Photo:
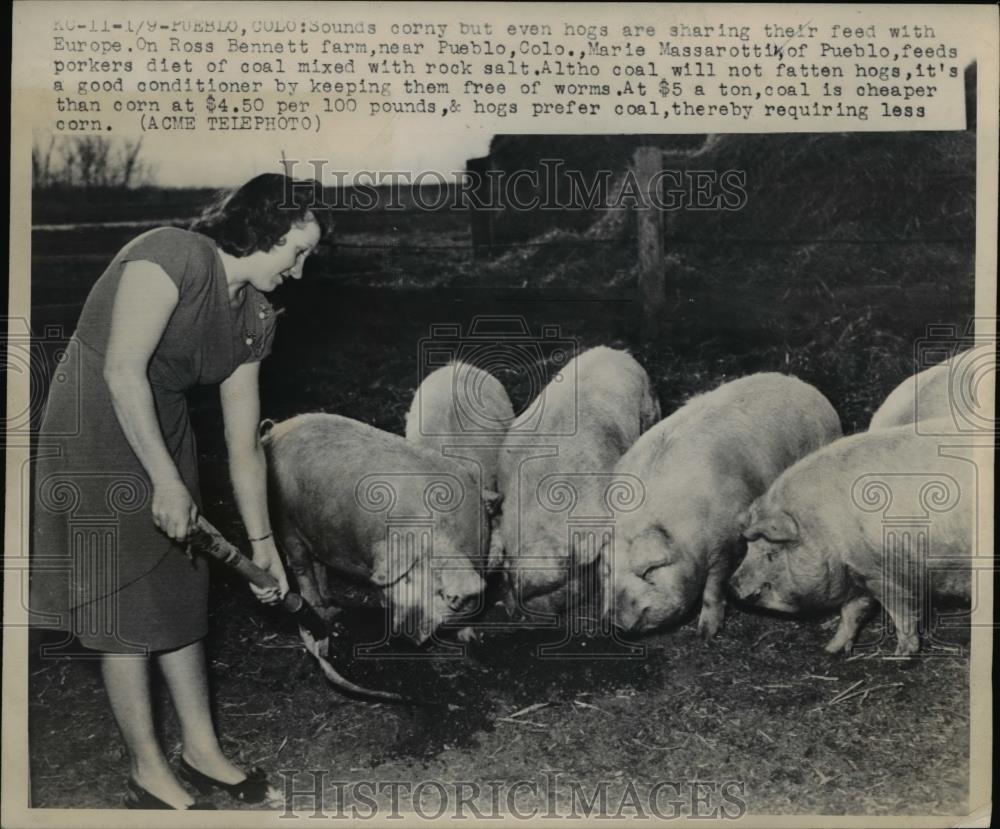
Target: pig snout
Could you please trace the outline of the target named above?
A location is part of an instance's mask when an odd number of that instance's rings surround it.
[[[615,574],[615,613],[619,625],[630,631],[645,632],[678,624],[694,604],[701,592],[698,569],[689,562],[680,559],[670,564],[637,567],[635,572],[619,567]]]
[[[780,612],[798,612],[800,604],[794,586],[787,573],[778,564],[769,562],[767,553],[755,550],[753,543],[747,557],[730,579],[727,586],[730,593],[734,598],[742,603]]]
[[[633,590],[621,589],[616,592],[613,600],[606,605],[605,615],[615,626],[628,633],[641,629],[650,608],[650,603],[643,592],[638,593]]]
[[[432,613],[425,608],[417,605],[405,607],[397,606],[393,608],[392,621],[392,631],[394,635],[405,637],[417,645],[422,645],[433,635],[436,625],[432,617]]]
[[[754,579],[740,567],[729,581],[728,586],[730,593],[739,601],[750,604],[757,603],[764,591],[770,589],[771,585],[758,579]]]
[[[456,612],[460,610],[466,602],[469,597],[459,594],[446,592],[443,595],[445,602],[449,609]]]
[[[415,623],[412,628],[411,638],[418,646],[422,646],[432,637],[438,626],[437,621],[424,613],[420,613]]]
[[[606,583],[603,593],[603,617],[625,633],[637,633],[651,628],[650,620],[658,601],[658,597],[652,589],[649,583],[625,568],[617,568],[613,573],[611,581]]]
[[[448,609],[456,613],[468,609],[475,599],[483,593],[486,587],[485,582],[479,574],[471,571],[445,571],[442,575],[439,593]]]
[[[393,609],[394,632],[409,639],[418,645],[424,644],[442,624],[453,621],[457,617],[469,615],[476,609],[475,604],[485,589],[485,582],[476,571],[470,568],[442,569],[434,568],[426,561],[416,567],[412,572],[389,588],[390,605]]]

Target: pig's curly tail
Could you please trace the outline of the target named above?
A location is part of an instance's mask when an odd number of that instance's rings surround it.
[[[267,441],[272,430],[275,425],[275,421],[265,418],[260,423],[258,429],[258,440],[263,443]]]

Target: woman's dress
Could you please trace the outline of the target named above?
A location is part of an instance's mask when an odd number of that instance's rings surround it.
[[[243,363],[260,360],[270,352],[275,326],[275,311],[261,293],[248,284],[237,307],[231,305],[223,263],[211,238],[178,228],[159,228],[139,236],[121,250],[90,291],[71,344],[79,358],[59,365],[51,386],[39,438],[34,469],[34,510],[30,607],[35,625],[69,631],[87,647],[106,652],[144,652],[175,649],[206,636],[208,571],[201,557],[188,558],[185,547],[172,541],[152,523],[152,484],[120,427],[103,374],[114,301],[125,262],[143,260],[158,264],[177,285],[179,300],[148,366],[148,377],[164,442],[194,500],[201,509],[195,438],[189,419],[185,391],[196,385],[219,384]]]

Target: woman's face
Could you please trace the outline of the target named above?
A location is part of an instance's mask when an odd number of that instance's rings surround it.
[[[311,216],[307,216],[307,220],[300,224],[293,224],[289,231],[268,251],[257,251],[244,259],[248,272],[248,282],[262,292],[270,292],[279,286],[287,278],[299,279],[302,275],[304,261],[318,243],[321,233],[318,223]]]

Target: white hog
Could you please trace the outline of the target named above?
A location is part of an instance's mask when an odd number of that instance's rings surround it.
[[[489,518],[484,496],[459,462],[409,443],[404,438],[341,416],[316,413],[301,415],[271,426],[261,439],[268,458],[269,498],[276,540],[298,582],[302,596],[329,619],[332,613],[326,570],[380,588],[393,615],[394,628],[421,644],[442,624],[458,620],[476,611],[485,583],[481,576],[489,550]]]
[[[604,549],[604,567],[613,587],[605,591],[607,612],[622,629],[640,633],[679,622],[702,600],[698,629],[706,641],[719,631],[725,614],[724,590],[739,543],[740,515],[786,467],[841,435],[840,419],[826,398],[815,388],[793,377],[767,372],[738,379],[692,399],[644,435],[617,464],[615,472],[639,477],[645,488],[645,500],[637,510],[621,516],[613,543]]]
[[[994,358],[994,347],[990,344],[966,351],[906,379],[890,393],[871,419],[869,430],[885,429],[932,419],[947,418],[954,420],[950,429],[946,428],[945,433],[953,433],[957,427],[962,431],[968,431],[970,425],[974,428],[982,407],[988,403],[989,388],[979,388],[980,383],[986,376]]]
[[[511,598],[529,610],[562,611],[567,601],[566,586],[573,573],[597,560],[601,546],[601,525],[614,517],[609,510],[609,489],[613,498],[613,467],[639,436],[660,418],[660,408],[646,371],[627,352],[599,346],[586,351],[567,364],[509,429],[499,460],[499,486],[505,500],[496,541],[500,544],[513,591]]]
[[[500,445],[515,416],[509,396],[500,381],[487,372],[464,362],[455,362],[429,373],[418,388],[406,417],[405,437],[411,442],[441,454],[463,457],[471,468],[481,470],[481,485],[486,489],[497,491],[498,457]]]
[[[886,608],[897,630],[897,656],[908,656],[918,652],[920,610],[931,594],[969,598],[971,580],[967,560],[973,554],[977,489],[976,468],[962,448],[940,451],[940,438],[916,434],[909,425],[844,437],[787,469],[748,511],[743,535],[749,541],[748,554],[732,578],[731,587],[741,599],[770,609],[788,612],[840,608],[840,627],[826,646],[827,652],[851,651],[859,629],[879,602]],[[946,423],[929,421],[944,430]]]

